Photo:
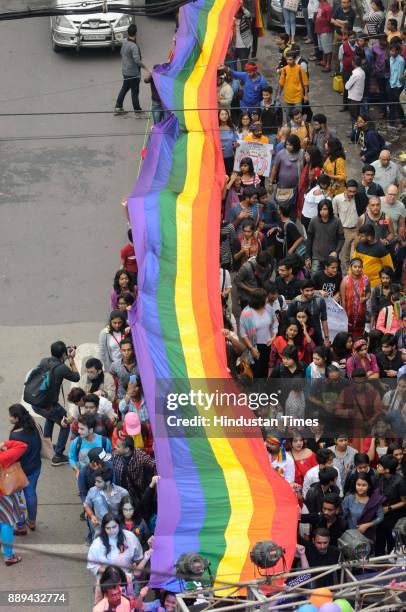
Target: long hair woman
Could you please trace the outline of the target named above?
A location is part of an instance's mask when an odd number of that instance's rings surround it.
[[[123,569],[127,574],[132,575],[134,562],[137,567],[137,571],[143,569],[151,556],[143,553],[141,545],[136,535],[122,528],[119,518],[111,512],[107,512],[104,516],[101,523],[100,533],[91,544],[88,553],[88,561],[87,568],[96,576],[100,577],[106,566],[113,564]]]
[[[259,176],[255,172],[253,162],[250,157],[245,157],[240,160],[241,184],[245,187],[249,186],[258,187],[261,181]]]
[[[374,542],[377,526],[384,520],[384,514],[383,505],[386,498],[377,490],[373,491],[372,485],[367,475],[362,473],[357,476],[349,494],[344,499],[342,506],[343,515],[348,525],[349,529],[356,529],[366,537]]]
[[[98,354],[97,356],[101,361],[106,372],[109,372],[113,363],[121,361],[120,342],[126,335],[126,329],[127,319],[125,313],[119,310],[113,310],[110,315],[108,324],[99,334]]]
[[[345,159],[347,159],[341,142],[338,138],[333,137],[329,137],[327,144],[327,158],[324,163],[323,168],[325,174],[329,176],[331,180],[330,193],[331,197],[332,197],[345,191],[345,183],[347,176]]]
[[[337,362],[339,366],[339,368],[345,372],[347,359],[351,356],[352,352],[353,340],[351,334],[343,331],[337,333],[334,339],[331,347],[333,360]]]
[[[118,308],[118,298],[126,293],[131,293],[135,298],[135,287],[134,280],[132,276],[127,270],[121,269],[116,272],[113,283],[113,288],[111,292],[111,309],[113,310]]]
[[[246,353],[246,360],[250,363],[254,378],[267,378],[269,356],[272,333],[271,327],[272,325],[272,318],[268,310],[265,308],[267,296],[266,292],[262,289],[257,289],[251,295],[249,306],[245,307],[241,314],[240,323],[240,332],[242,341],[247,348]]]
[[[299,360],[310,364],[312,357],[312,353],[315,347],[314,343],[307,331],[297,319],[291,318],[286,321],[282,333],[275,338],[272,344],[269,361],[269,369],[268,376],[270,376],[274,367],[282,361],[282,351],[287,345],[297,347]]]
[[[340,290],[341,303],[348,316],[348,331],[354,339],[361,338],[365,332],[366,314],[366,303],[369,298],[371,290],[368,277],[363,272],[363,263],[361,259],[357,258],[353,258],[350,262],[348,273],[343,279],[341,283]]]
[[[41,471],[41,438],[34,420],[25,407],[20,404],[14,404],[9,407],[9,418],[10,422],[13,426],[8,439],[19,441],[27,444],[27,448],[20,460],[21,466],[28,479],[28,484],[23,490],[26,502],[28,519],[26,523],[19,523],[14,532],[20,535],[25,535],[27,532],[26,524],[33,532],[36,528],[37,506],[38,505],[36,487]]]
[[[237,136],[233,124],[232,124],[230,112],[226,109],[221,109],[218,114],[220,137],[223,157],[226,173],[226,175],[230,177],[233,171],[234,161],[234,156],[237,140]]]
[[[304,153],[304,161],[305,163],[301,172],[299,180],[298,198],[297,207],[297,216],[300,217],[303,207],[305,194],[316,185],[317,180],[323,171],[323,160],[321,152],[317,146],[309,146]]]

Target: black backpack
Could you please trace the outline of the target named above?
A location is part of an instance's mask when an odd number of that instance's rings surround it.
[[[26,403],[34,406],[45,407],[49,405],[52,386],[52,377],[54,370],[61,364],[50,361],[52,359],[43,359],[39,365],[32,370],[24,384],[24,391],[23,398]]]

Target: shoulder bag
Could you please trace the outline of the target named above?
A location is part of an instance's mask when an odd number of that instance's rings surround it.
[[[1,495],[9,496],[18,491],[20,491],[24,488],[29,484],[27,477],[21,467],[20,462],[15,462],[7,468],[0,466],[0,491]]]

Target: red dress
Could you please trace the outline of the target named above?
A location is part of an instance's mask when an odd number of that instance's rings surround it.
[[[295,483],[303,487],[304,478],[309,469],[317,465],[318,465],[315,454],[311,451],[311,455],[303,459],[295,459],[291,451],[291,455],[294,461],[295,465]]]

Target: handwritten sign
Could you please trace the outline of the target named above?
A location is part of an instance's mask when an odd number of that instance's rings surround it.
[[[241,159],[245,157],[249,157],[252,159],[255,173],[259,175],[268,177],[270,174],[272,163],[272,159],[273,145],[244,141],[240,141],[235,154],[234,167],[234,171],[239,172]]]
[[[329,337],[332,342],[334,338],[338,332],[348,331],[348,318],[346,313],[343,307],[339,304],[332,298],[328,297],[329,298],[325,298],[329,331]]]

